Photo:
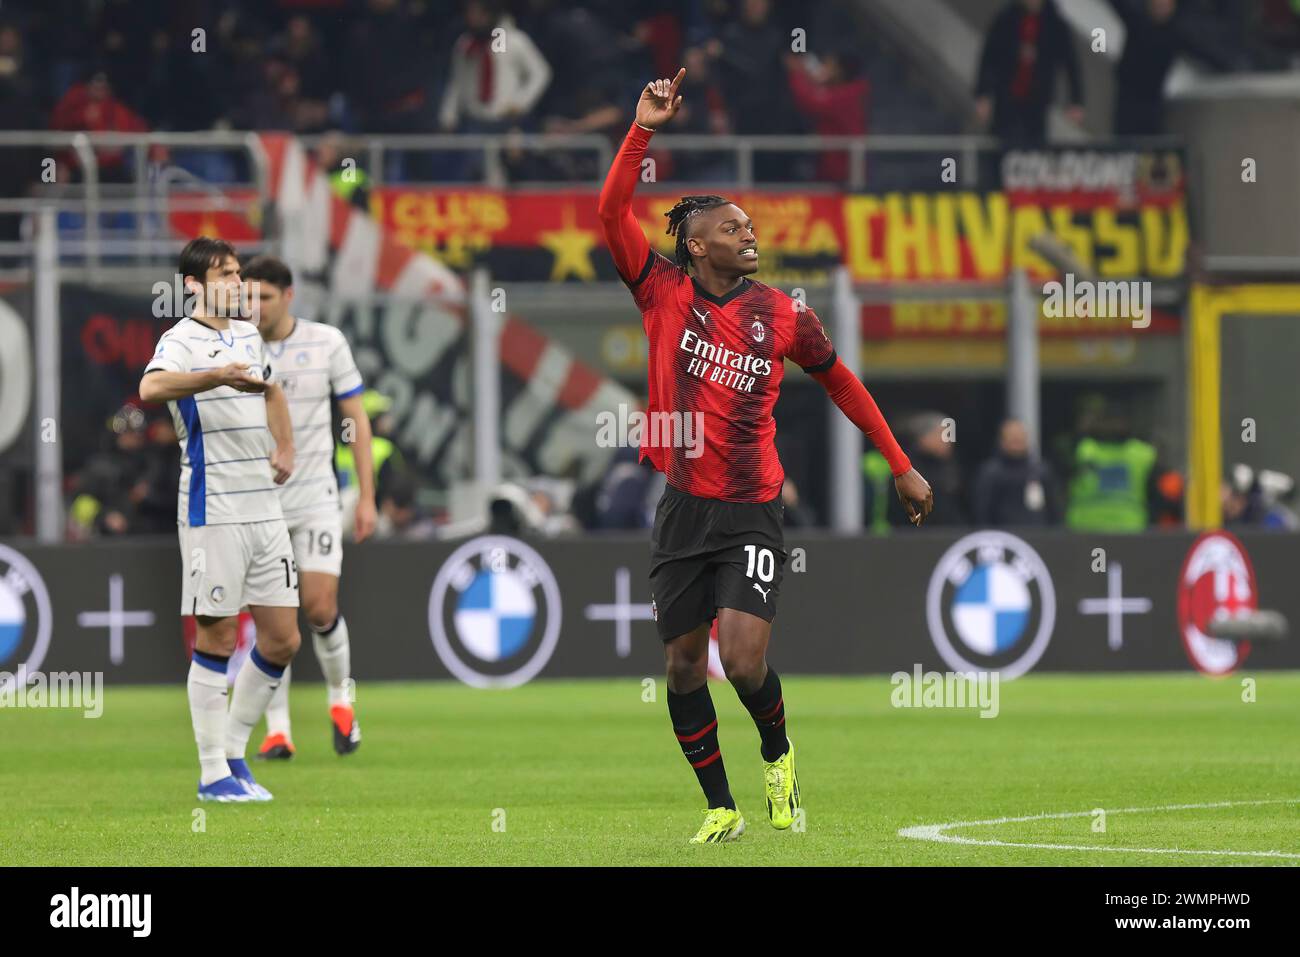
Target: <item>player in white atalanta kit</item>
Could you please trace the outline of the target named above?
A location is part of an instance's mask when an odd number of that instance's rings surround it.
[[[292,272],[282,261],[263,255],[244,264],[244,282],[256,284],[255,320],[290,407],[298,470],[278,491],[299,571],[302,605],[312,636],[317,658],[328,687],[328,703],[335,751],[342,756],[356,750],[362,737],[355,713],[348,628],[338,609],[338,591],[342,560],[341,510],[334,459],[331,401],[338,401],[343,441],[352,444],[356,460],[360,495],[354,515],[354,541],[362,542],[373,533],[377,517],[371,455],[371,427],[362,403],[363,382],[343,333],[331,325],[293,317]],[[288,695],[291,675],[287,672],[267,711],[267,735],[256,757],[289,759],[293,754]]]
[[[242,297],[239,264],[233,249],[222,240],[201,237],[190,242],[181,253],[179,271],[193,310],[163,334],[141,380],[138,393],[145,402],[168,402],[182,451],[178,517],[183,579],[181,613],[196,616],[197,633],[187,687],[200,765],[199,799],[230,802],[271,800],[271,794],[254,780],[245,760],[247,742],[301,643],[297,627],[298,576],[277,490],[294,471],[294,445],[288,405],[256,326],[238,319]],[[247,604],[257,625],[257,643],[237,675],[227,708],[227,665],[236,648],[238,613]]]

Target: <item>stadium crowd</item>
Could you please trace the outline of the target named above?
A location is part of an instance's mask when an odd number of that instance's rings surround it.
[[[834,4],[778,5],[768,0],[585,0],[579,4],[550,0],[362,0],[358,2],[230,0],[222,3],[137,0],[49,0],[20,12],[0,11],[0,107],[6,128],[128,131],[227,128],[351,133],[494,132],[506,129],[621,134],[627,106],[648,76],[669,73],[682,61],[691,66],[683,131],[722,133],[865,132],[869,92],[857,53],[863,40]],[[793,25],[837,40],[811,70],[785,60]],[[493,49],[493,30],[504,30],[504,43]]]
[[[154,0],[48,0],[0,11],[0,125],[8,129],[117,130],[283,129],[301,133],[541,132],[602,134],[615,141],[627,127],[627,108],[647,76],[665,76],[686,64],[685,104],[674,132],[859,134],[873,131],[881,99],[900,95],[899,84],[872,82],[873,73],[890,54],[836,2],[778,4],[771,0]],[[1153,446],[1113,421],[1053,440],[1069,444],[1043,460],[1028,454],[1024,426],[1008,421],[979,469],[964,471],[942,433],[942,412],[911,414],[900,436],[939,497],[933,524],[1054,525],[1128,530],[1181,521],[1182,477],[1159,464]],[[1176,57],[1187,54],[1216,70],[1286,66],[1300,47],[1300,1],[1108,0],[1125,24],[1128,39],[1116,72],[1115,133],[1148,134],[1162,130],[1164,84]],[[985,30],[969,118],[1008,141],[1043,140],[1049,107],[1063,85],[1068,119],[1082,121],[1087,103],[1074,42],[1056,0],[1009,0]],[[177,470],[171,420],[127,405],[110,418],[104,449],[70,480],[70,524],[82,535],[132,534],[170,529]],[[504,490],[490,520],[551,533],[583,528],[644,528],[658,479],[625,453],[598,486],[569,492],[539,483]],[[1287,482],[1235,468],[1223,484],[1228,521],[1291,527]],[[419,503],[418,477],[395,457],[379,490],[383,529],[413,538],[437,533],[437,518]],[[816,157],[759,156],[759,179],[846,181],[847,158],[829,151]],[[903,520],[878,461],[869,454],[862,465],[866,524],[880,533]],[[455,153],[385,172],[417,179],[459,178],[470,172]],[[572,179],[595,174],[562,155],[529,158],[533,178]],[[824,524],[791,480],[784,491],[789,522]],[[817,57],[791,57],[790,30],[797,25],[834,43],[819,43]],[[700,179],[718,175],[705,154],[679,159],[678,178]],[[1093,502],[1102,472],[1127,489],[1123,507]],[[125,153],[100,153],[102,178],[126,177]],[[326,167],[339,161],[338,138],[325,137],[317,154]],[[932,103],[935,128],[956,132],[963,124]],[[505,51],[493,53],[493,31],[505,30]],[[3,191],[21,189],[21,175],[11,170]],[[912,110],[915,130],[926,123]]]
[[[283,129],[299,133],[493,132],[507,129],[621,135],[625,111],[646,77],[671,75],[680,63],[688,67],[681,133],[865,133],[873,128],[873,99],[900,96],[900,82],[871,83],[875,61],[894,55],[853,17],[851,6],[817,0],[798,4],[755,0],[62,0],[0,9],[0,126],[9,129],[146,130]],[[1216,69],[1283,67],[1299,45],[1300,13],[1288,0],[1110,0],[1130,36],[1117,72],[1117,133],[1159,133],[1163,83],[1176,56],[1187,53]],[[974,115],[1001,136],[1040,137],[1059,74],[1067,79],[1070,117],[1081,119],[1084,103],[1075,46],[1055,0],[1010,0],[987,28],[975,88]],[[832,154],[782,173],[842,181],[844,159]],[[794,26],[816,40],[817,57],[789,56]],[[923,126],[925,103],[899,102]],[[930,104],[939,125],[958,123]],[[419,165],[408,174],[441,173]],[[493,46],[499,28],[506,43]]]

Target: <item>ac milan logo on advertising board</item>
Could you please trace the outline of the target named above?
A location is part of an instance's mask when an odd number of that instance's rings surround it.
[[[1245,618],[1258,610],[1258,595],[1254,571],[1244,546],[1229,532],[1211,531],[1200,536],[1194,543],[1183,564],[1178,583],[1178,616],[1182,642],[1192,664],[1201,672],[1211,675],[1225,675],[1240,667],[1250,651],[1250,642],[1236,642],[1212,637],[1210,633],[1214,624],[1228,618]]]

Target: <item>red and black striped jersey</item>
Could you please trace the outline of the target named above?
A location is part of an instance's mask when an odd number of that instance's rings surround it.
[[[631,199],[652,131],[634,123],[615,159],[600,195],[599,214],[614,263],[639,307],[649,341],[648,418],[641,440],[641,458],[649,458],[674,487],[698,496],[729,501],[768,502],[780,494],[784,473],[776,451],[774,410],[787,357],[814,376],[846,416],[874,442],[898,476],[912,468],[875,403],[859,379],[839,360],[815,312],[779,290],[744,277],[725,297],[712,296],[682,269],[651,249],[631,209]]]
[[[746,278],[724,297],[712,296],[683,270],[656,252],[648,253],[641,273],[628,284],[641,313],[649,342],[648,423],[642,437],[641,454],[665,474],[671,485],[695,495],[728,501],[765,502],[778,496],[785,475],[776,450],[774,410],[787,357],[810,373],[828,370],[836,360],[835,352],[814,310],[780,290]]]

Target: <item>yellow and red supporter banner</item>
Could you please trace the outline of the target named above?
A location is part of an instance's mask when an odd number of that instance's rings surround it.
[[[998,283],[1014,268],[1026,268],[1032,280],[1050,280],[1056,271],[1031,250],[1031,241],[1041,233],[1052,233],[1098,280],[1178,281],[1185,276],[1190,233],[1180,153],[1045,150],[1009,152],[1001,159],[1002,190],[986,192],[943,190],[865,194],[739,191],[728,195],[754,219],[762,252],[761,279],[778,285],[824,282],[830,269],[843,262],[860,283]],[[595,191],[570,189],[505,192],[476,189],[387,187],[372,192],[370,213],[402,241],[437,256],[455,269],[485,261],[497,275],[518,281],[584,281],[616,279],[597,221]],[[664,233],[664,216],[679,194],[660,191],[636,195],[633,208],[653,246],[670,255],[674,241]]]
[[[1106,206],[1083,209],[1064,203],[1015,203],[1004,193],[937,193],[847,197],[844,202],[845,260],[857,282],[1001,282],[1012,268],[1024,268],[1035,281],[1053,277],[1056,271],[1030,249],[1030,240],[1048,231],[1069,246],[1082,265],[1103,279],[1177,280],[1184,274],[1189,234],[1186,210],[1182,202],[1122,210]]]
[[[1025,267],[1033,279],[1050,279],[1055,271],[1029,248],[1029,241],[1040,232],[1051,232],[1069,246],[1081,262],[1103,279],[1177,280],[1184,276],[1189,235],[1187,212],[1182,198],[1154,200],[1134,208],[1020,200],[1005,193],[936,192],[871,195],[827,195],[788,193],[736,193],[734,199],[755,221],[763,256],[762,278],[768,282],[824,281],[828,270],[844,261],[857,282],[1002,282],[1012,267]],[[485,260],[499,276],[517,281],[587,281],[616,278],[597,221],[594,194],[574,191],[507,193],[470,189],[391,187],[375,189],[369,212],[403,244],[433,255],[456,270]],[[173,227],[181,235],[216,234],[235,242],[257,239],[260,230],[236,213],[173,213]],[[672,196],[640,196],[633,208],[653,246],[669,256],[674,240],[665,234],[663,213],[677,200]]]
[[[954,189],[870,194],[740,191],[728,195],[754,219],[761,249],[760,280],[785,288],[826,283],[833,268],[846,263],[855,282],[917,288],[912,297],[863,307],[863,334],[870,338],[1001,335],[1006,322],[1003,296],[974,293],[975,286],[1000,286],[1014,268],[1024,268],[1035,284],[1058,278],[1055,270],[1031,249],[1032,239],[1049,232],[1100,282],[1142,280],[1175,292],[1184,286],[1190,237],[1182,152],[1090,148],[1010,151],[997,159],[999,190],[979,192]],[[384,235],[409,253],[418,251],[454,271],[483,263],[502,281],[586,282],[617,279],[597,218],[595,190],[571,188],[501,191],[480,188],[386,186],[371,189],[369,215]],[[653,246],[671,257],[675,240],[664,233],[664,214],[690,185],[668,193],[663,186],[648,186],[634,198],[633,209]],[[234,213],[176,214],[171,218],[178,234],[217,233],[237,242],[258,236],[259,227]],[[1071,336],[1126,333],[1133,327],[1123,320],[1071,315],[1069,319],[1043,319],[1044,334]],[[1152,331],[1176,331],[1177,315],[1157,309],[1152,313]]]
[[[617,279],[597,220],[595,192],[571,190],[503,193],[476,189],[414,189],[387,186],[372,191],[371,214],[402,240],[435,256],[457,269],[485,260],[496,274],[519,281],[584,281]],[[765,279],[777,272],[814,281],[841,260],[844,250],[843,211],[845,197],[834,195],[741,192],[731,196],[754,218],[765,253],[772,257],[765,264]],[[632,207],[653,246],[671,257],[675,240],[665,234],[665,214],[678,196],[662,194],[636,196]]]

